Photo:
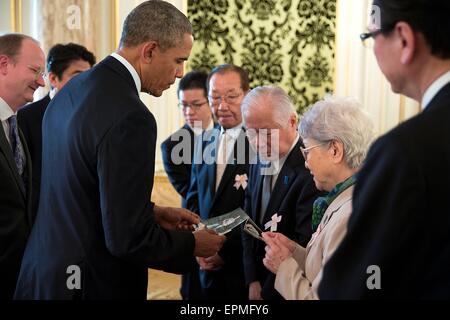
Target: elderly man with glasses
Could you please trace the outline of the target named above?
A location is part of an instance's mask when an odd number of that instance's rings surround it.
[[[374,0],[374,12],[380,12],[379,25],[370,26],[374,42],[373,50],[379,66],[395,93],[401,93],[422,103],[422,113],[401,124],[375,142],[368,154],[365,165],[360,172],[353,199],[353,212],[349,221],[347,234],[334,254],[324,268],[322,281],[318,290],[320,299],[450,299],[450,203],[448,199],[448,187],[450,183],[450,21],[448,17],[450,6],[449,0]]]
[[[249,146],[242,123],[241,103],[249,89],[249,79],[247,74],[241,67],[225,64],[214,68],[208,76],[208,92],[211,108],[221,128],[207,133],[202,138],[201,147],[196,150],[191,177],[191,185],[187,196],[188,208],[197,213],[204,219],[220,216],[244,205],[244,196],[247,185],[245,181],[249,172]],[[245,285],[243,269],[241,234],[240,228],[236,228],[226,235],[227,239],[218,254],[208,258],[198,258],[199,268],[199,274],[203,297],[210,300],[227,299],[243,300],[247,298],[247,289]]]

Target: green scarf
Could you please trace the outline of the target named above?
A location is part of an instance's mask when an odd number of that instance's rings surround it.
[[[317,198],[313,204],[312,222],[312,226],[313,232],[315,232],[321,221],[325,212],[330,204],[334,201],[336,197],[349,187],[356,183],[356,178],[354,174],[344,181],[336,185],[326,196]]]

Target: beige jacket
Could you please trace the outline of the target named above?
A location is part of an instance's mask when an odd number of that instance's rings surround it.
[[[307,246],[306,249],[298,245],[293,254],[293,256],[283,261],[280,266],[276,275],[275,287],[285,299],[292,300],[307,300],[318,299],[317,291],[322,275],[322,268],[340,243],[346,233],[348,220],[352,210],[352,196],[354,187],[351,186],[339,195],[330,205],[327,209],[316,231]]]

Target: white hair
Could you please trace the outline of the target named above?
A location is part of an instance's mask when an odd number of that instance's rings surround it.
[[[328,96],[310,107],[304,114],[299,125],[299,133],[303,139],[311,138],[319,142],[324,142],[334,140],[342,141],[344,148],[344,158],[347,164],[351,168],[359,168],[362,164],[375,135],[373,122],[369,115],[363,110],[359,102],[355,98],[345,97]]]
[[[291,116],[293,115],[297,116],[294,106],[289,96],[285,92],[284,90],[276,86],[260,86],[253,89],[246,95],[241,104],[241,109],[244,121],[251,111],[260,106],[261,99],[270,105],[273,111],[274,118],[273,120],[281,127],[286,127]]]

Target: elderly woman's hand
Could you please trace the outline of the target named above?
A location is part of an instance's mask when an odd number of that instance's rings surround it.
[[[266,232],[262,234],[262,236],[266,244],[265,250],[266,252],[265,259],[264,257],[263,262],[267,269],[276,274],[278,270],[281,263],[287,258],[292,256],[294,251],[296,247],[296,243],[280,233]]]

